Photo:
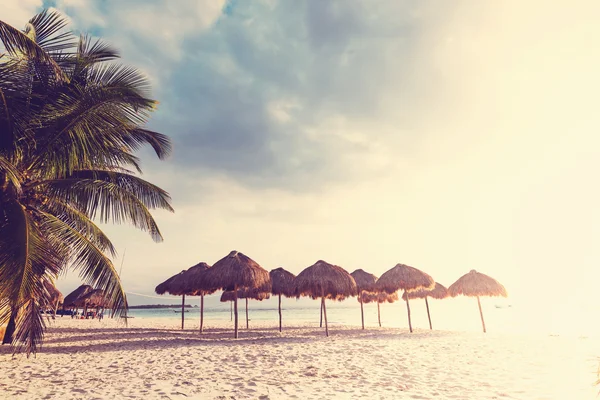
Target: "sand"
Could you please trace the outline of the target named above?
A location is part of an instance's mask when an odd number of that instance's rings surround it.
[[[416,330],[412,335],[403,329],[367,329],[333,326],[328,339],[317,326],[287,328],[280,334],[271,323],[241,331],[240,339],[234,341],[229,325],[222,322],[217,329],[207,320],[208,329],[202,336],[194,329],[178,330],[176,320],[131,319],[127,329],[112,320],[75,320],[59,317],[48,331],[44,347],[36,357],[13,356],[6,346],[0,348],[0,398],[25,399],[319,399],[330,398],[419,399],[594,399],[599,388],[594,387],[600,352],[599,339],[549,336],[517,336],[494,334]]]

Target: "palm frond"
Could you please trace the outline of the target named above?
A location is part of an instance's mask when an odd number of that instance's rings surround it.
[[[125,311],[127,305],[126,296],[122,288],[119,276],[110,259],[88,238],[76,229],[58,218],[48,213],[41,213],[42,223],[45,231],[54,236],[60,237],[62,241],[70,246],[73,251],[71,261],[72,267],[80,272],[80,275],[87,283],[96,288],[104,290],[105,295],[110,301],[111,308]]]
[[[37,184],[38,189],[44,190],[49,196],[74,205],[92,219],[98,218],[101,223],[113,222],[119,224],[125,222],[130,222],[137,228],[149,232],[155,241],[162,241],[162,236],[155,221],[150,213],[149,209],[161,208],[172,212],[169,195],[163,190],[137,177],[116,172],[96,171],[79,171],[74,175],[65,179],[44,181]]]
[[[37,44],[48,53],[56,52],[74,48],[76,43],[71,32],[61,32],[68,24],[68,20],[57,11],[47,9],[34,16],[27,25],[25,30],[25,34],[33,37]]]
[[[48,53],[39,45],[26,34],[6,23],[0,20],[0,40],[9,54],[15,57],[20,57],[25,54],[28,59],[50,66],[55,75],[56,79],[60,81],[66,81],[67,77],[49,53]]]
[[[61,201],[55,198],[51,198],[47,203],[40,206],[37,211],[51,214],[82,234],[103,252],[107,252],[112,257],[116,257],[116,251],[111,241],[104,233],[87,215],[70,204]]]
[[[14,187],[17,194],[21,193],[21,175],[22,175],[12,162],[5,157],[0,153],[0,186],[4,183],[1,178],[7,179],[10,184]]]
[[[129,130],[128,134],[123,136],[124,142],[129,145],[132,150],[136,150],[145,144],[150,144],[154,150],[159,159],[164,160],[171,154],[172,148],[171,142],[168,136],[156,132],[140,128]]]

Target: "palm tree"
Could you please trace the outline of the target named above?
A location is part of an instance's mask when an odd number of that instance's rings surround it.
[[[104,42],[84,36],[77,37],[66,31],[67,20],[55,11],[45,11],[32,18],[22,31],[0,21],[0,67],[0,324],[8,324],[3,342],[13,344],[16,351],[35,352],[42,340],[45,325],[40,310],[50,296],[44,283],[53,280],[68,267],[75,268],[86,283],[103,290],[112,308],[125,312],[127,300],[111,258],[115,256],[114,247],[96,223],[129,223],[149,233],[155,241],[162,241],[162,236],[149,210],[160,209],[172,210],[168,193],[135,175],[141,172],[140,163],[134,152],[145,144],[150,144],[161,160],[172,150],[167,136],[143,128],[156,104],[149,96],[149,81],[134,68],[118,63],[118,53]]]

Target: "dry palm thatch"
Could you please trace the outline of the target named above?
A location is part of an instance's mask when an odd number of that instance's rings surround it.
[[[328,330],[327,317],[325,303],[325,298],[340,300],[350,296],[357,296],[357,287],[353,277],[341,267],[333,265],[321,260],[319,260],[313,265],[305,269],[298,275],[294,281],[294,292],[296,296],[308,296],[314,299],[321,298],[321,304],[325,320],[326,336],[328,336]]]
[[[386,302],[391,303],[398,301],[399,297],[397,292],[390,294],[383,292],[373,293],[375,292],[362,292],[358,300],[363,303],[367,304],[369,303],[376,302],[378,311],[378,323],[381,328],[380,305],[381,304]]]
[[[79,287],[64,298],[63,307],[63,308],[68,307],[76,307],[75,303],[80,297],[84,296],[90,292],[94,290],[92,287],[88,285],[81,285]]]
[[[486,328],[479,296],[507,297],[507,292],[504,286],[494,279],[487,275],[472,270],[460,278],[448,288],[448,294],[453,297],[460,295],[477,298],[480,315],[484,333],[486,332]]]
[[[200,296],[200,333],[203,333],[203,320],[204,296],[214,293],[217,289],[211,290],[201,290],[202,285],[200,283],[204,272],[211,266],[204,262],[200,262],[190,268],[182,274],[177,276],[172,284],[175,286],[181,285],[182,294]]]
[[[184,328],[184,319],[185,294],[181,284],[177,284],[177,279],[184,274],[187,270],[183,270],[177,274],[172,276],[163,282],[156,286],[155,291],[157,294],[162,295],[166,293],[177,296],[182,294],[182,308],[181,312],[182,316],[181,327],[182,331]]]
[[[217,289],[232,290],[234,293],[234,300],[235,324],[234,337],[238,339],[238,324],[237,295],[238,289],[244,288],[257,289],[262,292],[271,292],[271,283],[269,273],[253,260],[240,252],[235,251],[231,251],[227,256],[217,262],[210,268],[203,272],[201,286],[201,290],[219,290]]]
[[[294,283],[295,275],[288,271],[280,267],[273,270],[269,272],[272,285],[271,293],[278,296],[279,327],[279,331],[282,332],[282,320],[281,299],[282,295],[288,297],[294,297]]]
[[[398,264],[383,274],[377,281],[377,287],[382,291],[389,293],[393,293],[399,290],[410,291],[421,289],[433,289],[435,282],[432,277],[424,272],[412,267],[402,264]],[[409,301],[407,297],[406,301],[409,326],[410,332],[413,332],[411,320],[410,307]]]
[[[248,300],[251,299],[261,301],[270,298],[270,293],[260,291],[257,289],[238,289],[237,294],[237,299],[245,299],[246,321],[246,329],[249,329]],[[221,302],[225,302],[234,301],[236,297],[233,291],[224,291],[220,299]]]
[[[96,289],[83,296],[76,300],[76,304],[77,303],[81,304],[81,306],[94,307],[105,307],[107,304],[107,300],[105,297],[104,291],[100,289]]]
[[[425,289],[421,289],[414,291],[408,292],[404,292],[402,298],[406,301],[407,297],[410,299],[424,299],[425,301],[427,312],[430,329],[432,329],[432,324],[430,315],[430,311],[428,301],[428,297],[436,299],[443,299],[448,297],[448,292],[447,288],[440,284],[436,282],[434,288],[429,290]]]
[[[361,315],[362,329],[365,330],[364,319],[364,312],[362,298],[362,293],[367,292],[372,292],[377,291],[376,287],[377,277],[361,269],[358,269],[351,273],[351,275],[354,279],[356,283],[358,291],[358,298],[361,308]]]
[[[49,293],[48,300],[48,304],[45,306],[52,309],[52,318],[54,319],[56,315],[56,311],[60,303],[64,302],[64,298],[62,294],[55,286],[50,280],[46,280],[43,282],[45,290]]]

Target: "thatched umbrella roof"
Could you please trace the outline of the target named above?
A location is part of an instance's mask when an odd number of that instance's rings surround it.
[[[68,307],[75,306],[75,301],[82,296],[86,295],[87,294],[92,291],[94,291],[92,287],[88,285],[82,285],[65,297],[63,303],[64,307]]]
[[[203,273],[212,267],[205,262],[201,262],[191,267],[182,274],[177,276],[172,284],[172,285],[177,286],[181,285],[181,290],[190,295],[208,295],[214,293],[217,289],[207,290],[198,289],[203,286],[201,285]]]
[[[104,295],[104,291],[100,289],[96,289],[80,297],[75,301],[75,305],[82,307],[87,305],[89,307],[103,307],[107,305],[107,301]]]
[[[460,295],[463,295],[471,297],[476,297],[477,300],[484,334],[486,332],[486,328],[481,304],[480,300],[480,296],[498,296],[507,297],[507,292],[504,286],[494,279],[486,275],[473,270],[472,270],[460,278],[448,288],[448,294],[453,297]]]
[[[358,269],[351,273],[351,275],[355,281],[359,291],[364,291],[373,292],[377,291],[376,283],[378,278],[373,274],[367,272],[361,269]]]
[[[270,298],[270,293],[261,292],[256,289],[238,289],[238,293],[237,297],[240,299],[249,299],[261,301]],[[220,299],[221,302],[225,302],[234,301],[234,291],[224,291]]]
[[[378,303],[393,303],[399,300],[399,297],[397,292],[390,294],[383,292],[376,293],[370,292],[362,292],[360,296],[361,298],[356,298],[359,302],[362,298],[362,302],[366,304],[375,302]]]
[[[402,299],[406,300],[407,294],[409,299],[422,299],[427,297],[437,299],[443,299],[448,297],[448,292],[447,288],[440,284],[436,282],[434,288],[429,290],[424,289],[420,289],[415,291],[407,292],[404,293]]]
[[[379,290],[389,293],[393,293],[399,290],[411,291],[423,288],[424,289],[431,289],[434,287],[435,283],[434,279],[428,274],[413,267],[402,264],[397,264],[397,265],[383,274],[378,280],[376,285]]]
[[[64,302],[64,297],[62,294],[55,286],[51,281],[47,280],[43,282],[45,290],[48,292],[49,296],[48,301],[49,299],[49,304],[50,304],[54,306],[55,304]]]
[[[313,265],[300,272],[294,281],[294,292],[296,296],[308,296],[315,299],[323,297],[330,299],[340,300],[350,296],[355,296],[357,293],[357,287],[356,283],[351,275],[341,267],[330,264],[320,259]]]
[[[282,295],[288,297],[294,297],[294,283],[295,275],[288,271],[280,267],[269,271],[272,287],[271,293],[274,295]]]
[[[181,295],[182,288],[178,285],[177,287],[173,286],[173,281],[178,277],[186,272],[186,270],[182,270],[181,272],[177,274],[172,276],[163,282],[156,286],[155,291],[157,294],[162,295],[166,293],[173,295]]]
[[[203,272],[201,285],[203,290],[216,290],[221,289],[228,290],[232,290],[236,287],[241,288],[257,288],[262,291],[266,292],[270,292],[271,288],[269,273],[253,260],[245,255],[237,251],[231,251],[227,256],[218,261],[210,268]]]
[[[498,296],[507,297],[507,292],[504,286],[494,279],[487,275],[472,270],[460,278],[448,288],[448,294],[453,297],[460,295],[463,295],[471,297],[486,296]]]

